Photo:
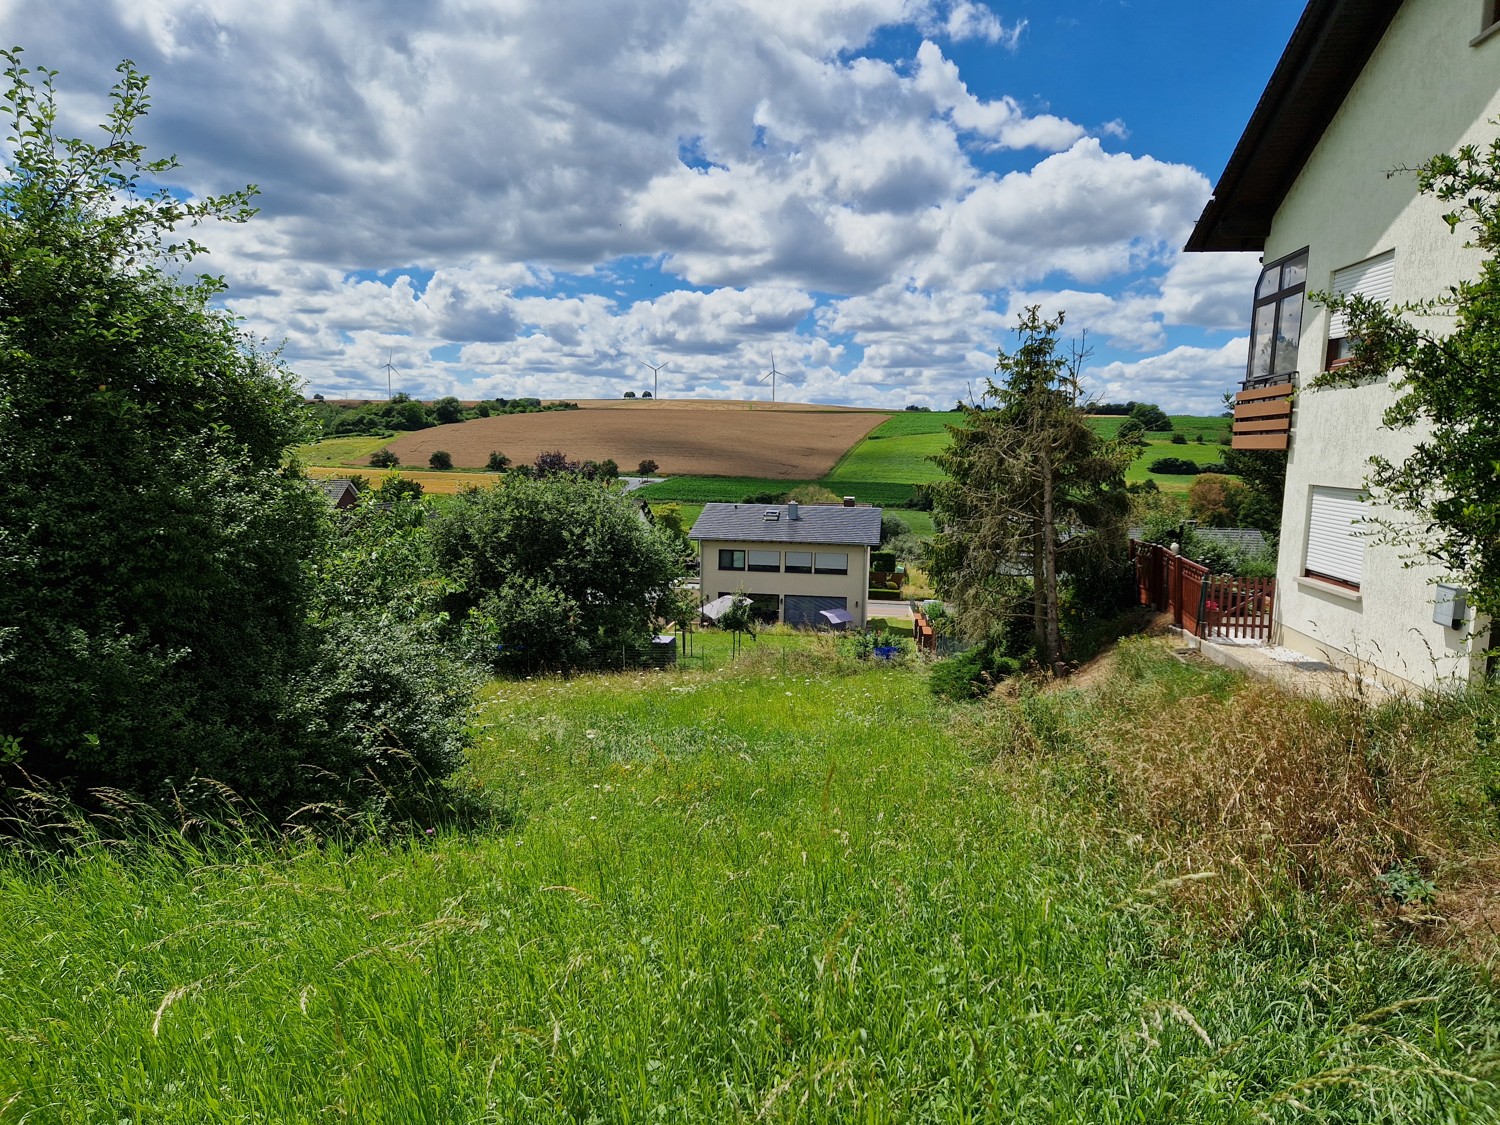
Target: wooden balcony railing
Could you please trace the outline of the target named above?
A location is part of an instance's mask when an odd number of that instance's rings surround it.
[[[1288,381],[1238,391],[1235,400],[1231,448],[1251,450],[1284,450],[1288,448],[1292,424],[1293,406],[1291,396],[1295,388],[1294,382]]]

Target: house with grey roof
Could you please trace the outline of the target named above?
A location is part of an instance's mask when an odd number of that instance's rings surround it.
[[[880,543],[881,508],[854,506],[851,499],[842,506],[707,503],[688,536],[701,548],[700,589],[706,600],[742,592],[751,600],[753,612],[763,620],[801,626],[824,624],[823,611],[847,611],[854,626],[863,627],[867,618],[866,600],[871,549]]]
[[[358,501],[358,492],[352,481],[345,479],[321,479],[314,481],[314,486],[324,493],[337,509],[344,509],[354,506]]]

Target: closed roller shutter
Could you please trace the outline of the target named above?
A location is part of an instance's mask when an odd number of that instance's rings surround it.
[[[1348,296],[1356,294],[1388,306],[1392,301],[1394,270],[1394,250],[1336,271],[1333,276],[1332,290],[1334,294]],[[1330,314],[1329,339],[1342,338],[1348,336],[1348,324],[1344,312],[1336,311]]]
[[[1361,583],[1366,541],[1364,521],[1368,510],[1365,494],[1357,490],[1320,487],[1311,490],[1308,543],[1304,570],[1309,576],[1326,578],[1356,587]]]
[[[817,616],[820,611],[833,609],[840,610],[847,610],[847,599],[842,597],[787,595],[784,600],[784,619],[786,624],[793,626],[815,626],[827,623]]]

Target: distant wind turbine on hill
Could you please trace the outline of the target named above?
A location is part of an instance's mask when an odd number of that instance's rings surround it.
[[[777,371],[774,358],[774,353],[772,353],[771,369],[767,374],[760,377],[759,381],[765,383],[769,378],[771,389],[771,400],[773,404],[776,402],[776,382],[779,375],[782,374]]]
[[[389,400],[393,397],[392,388],[392,376],[397,370],[393,364],[393,352],[388,354],[388,360],[386,365],[381,369],[387,373],[387,396]]]
[[[645,361],[639,361],[642,365],[647,367],[653,371],[653,399],[659,398],[658,376],[660,371],[669,365],[670,361],[657,365],[650,364]]]

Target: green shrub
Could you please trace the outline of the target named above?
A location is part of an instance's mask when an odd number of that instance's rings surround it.
[[[895,553],[890,550],[872,551],[870,558],[870,567],[871,571],[892,572],[896,569],[897,561]]]
[[[958,701],[977,699],[988,694],[999,680],[1019,672],[1022,666],[1020,660],[981,648],[977,648],[938,662],[932,666],[929,676],[929,689],[937,697]]]
[[[1179,432],[1176,432],[1172,434],[1171,443],[1179,445],[1187,444],[1187,439],[1185,435]]]
[[[400,457],[388,448],[383,447],[369,456],[369,464],[375,468],[394,468],[400,465]]]
[[[506,455],[498,451],[491,451],[488,457],[486,465],[487,470],[491,472],[503,472],[511,462],[511,459]]]
[[[429,458],[429,465],[431,469],[441,471],[451,470],[453,466],[452,456],[448,451],[438,450],[432,453]]]
[[[450,622],[461,627],[473,650],[501,670],[570,669],[641,643],[653,633],[653,621],[665,616],[673,585],[682,572],[680,540],[663,529],[644,523],[633,498],[569,473],[532,478],[514,474],[505,488],[462,492],[432,524],[435,567],[449,584],[443,600]]]
[[[1173,457],[1164,457],[1155,459],[1148,464],[1149,472],[1170,475],[1195,475],[1202,471],[1201,467],[1195,462],[1181,458]]]

